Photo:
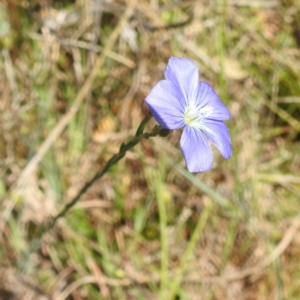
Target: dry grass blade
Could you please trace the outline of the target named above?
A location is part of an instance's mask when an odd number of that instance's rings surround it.
[[[232,281],[239,280],[246,277],[254,275],[260,272],[269,265],[276,259],[284,252],[293,240],[300,226],[299,214],[292,222],[290,226],[286,231],[281,241],[280,242],[270,255],[257,266],[237,273],[238,274],[228,274],[224,276],[225,280],[228,281]]]
[[[13,95],[13,104],[15,109],[17,109],[19,105],[20,100],[20,96],[17,85],[16,80],[14,68],[12,63],[9,51],[7,49],[3,49],[2,52],[4,59],[5,70],[6,72],[8,81]]]
[[[99,71],[107,55],[112,48],[116,41],[124,25],[128,19],[131,15],[135,7],[137,0],[131,0],[128,5],[124,13],[117,26],[111,35],[103,51],[97,60],[90,74],[76,97],[74,102],[67,114],[63,117],[52,131],[33,157],[24,169],[20,175],[15,185],[15,189],[20,189],[24,184],[26,185],[27,180],[30,175],[34,170],[57,138],[62,132],[66,127],[77,112],[81,104],[90,90],[91,86]]]
[[[67,299],[67,298],[73,291],[77,290],[80,286],[93,283],[94,284],[98,283],[98,281],[97,277],[93,276],[87,276],[82,278],[75,281],[65,289],[62,293],[57,296],[56,300],[62,300]],[[133,283],[132,282],[132,281],[126,279],[122,280],[108,279],[104,279],[104,284],[110,285],[115,287],[122,286],[128,286]]]

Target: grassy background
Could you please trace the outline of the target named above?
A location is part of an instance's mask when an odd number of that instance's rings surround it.
[[[29,1],[5,0],[0,3],[0,162],[0,299],[140,299],[248,299],[300,300],[300,223],[300,2],[295,0],[244,1],[240,0],[189,1],[153,0],[126,1],[78,0],[35,0]],[[45,238],[40,250],[25,259],[24,255],[42,224],[46,224],[104,164],[118,149],[121,143],[128,140],[148,111],[144,101],[151,88],[162,79],[169,56],[188,57],[199,66],[202,80],[209,82],[232,113],[232,119],[228,121],[233,145],[233,157],[226,162],[214,148],[215,162],[211,172],[196,175],[187,173],[179,147],[180,132],[174,132],[169,137],[144,140],[87,192],[76,206]],[[148,130],[156,123],[151,120]]]

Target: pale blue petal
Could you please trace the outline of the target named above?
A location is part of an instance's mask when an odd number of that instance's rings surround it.
[[[214,108],[213,109],[209,116],[210,119],[221,120],[219,121],[231,119],[230,118],[231,116],[229,111],[227,107],[223,104],[217,95],[209,84],[205,82],[199,82],[198,86],[197,101],[197,107],[202,108],[206,106],[210,106]]]
[[[232,149],[230,135],[229,131],[226,125],[221,121],[216,121],[208,119],[204,119],[201,125],[201,130],[208,136],[218,149],[225,159],[229,159],[231,157],[232,153]]]
[[[166,79],[171,81],[182,96],[187,103],[195,100],[197,94],[199,79],[199,72],[197,67],[194,62],[188,59],[184,58],[180,58],[170,57],[165,73]]]
[[[180,146],[189,172],[202,172],[210,170],[212,166],[213,162],[213,154],[207,138],[201,131],[189,126],[186,126],[183,131],[180,142]]]
[[[162,80],[151,90],[145,101],[147,104],[156,121],[163,127],[172,130],[178,129],[184,127],[184,104],[180,100],[181,95],[178,92],[171,81],[166,80]]]

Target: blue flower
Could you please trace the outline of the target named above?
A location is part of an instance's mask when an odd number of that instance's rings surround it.
[[[160,81],[150,92],[145,100],[151,112],[156,120],[162,127],[172,130],[184,128],[180,141],[180,145],[187,167],[190,172],[201,172],[210,170],[213,163],[213,153],[208,138],[213,142],[225,159],[229,159],[232,154],[232,150],[229,131],[223,121],[230,119],[230,112],[220,100],[210,85],[205,82],[199,82],[199,76],[198,69],[194,62],[188,59],[171,57],[168,63],[165,73],[166,80]]]

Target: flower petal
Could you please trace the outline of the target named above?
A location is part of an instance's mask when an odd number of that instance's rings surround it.
[[[181,58],[171,57],[169,60],[165,73],[166,79],[172,81],[175,86],[181,94],[186,103],[190,101],[194,101],[196,98],[198,88],[199,78],[199,72],[197,67],[194,62],[190,60],[185,58]]]
[[[212,106],[213,108],[212,112],[208,115],[210,119],[221,120],[221,121],[230,119],[231,116],[229,111],[227,107],[223,104],[213,89],[208,83],[204,82],[199,82],[198,86],[197,101],[197,107],[198,105],[200,109],[206,106]]]
[[[230,135],[229,131],[227,127],[223,122],[224,121],[216,121],[208,119],[204,119],[201,125],[201,130],[208,136],[218,149],[222,155],[225,159],[229,159],[231,157],[232,153],[232,149]]]
[[[212,166],[213,162],[213,154],[207,138],[201,131],[187,125],[184,129],[180,142],[181,149],[189,172],[202,172],[210,170]]]
[[[172,130],[178,129],[184,127],[184,104],[179,100],[181,96],[177,91],[172,82],[166,80],[162,80],[151,90],[149,94],[145,99],[145,101],[147,104],[156,121],[163,127]]]

